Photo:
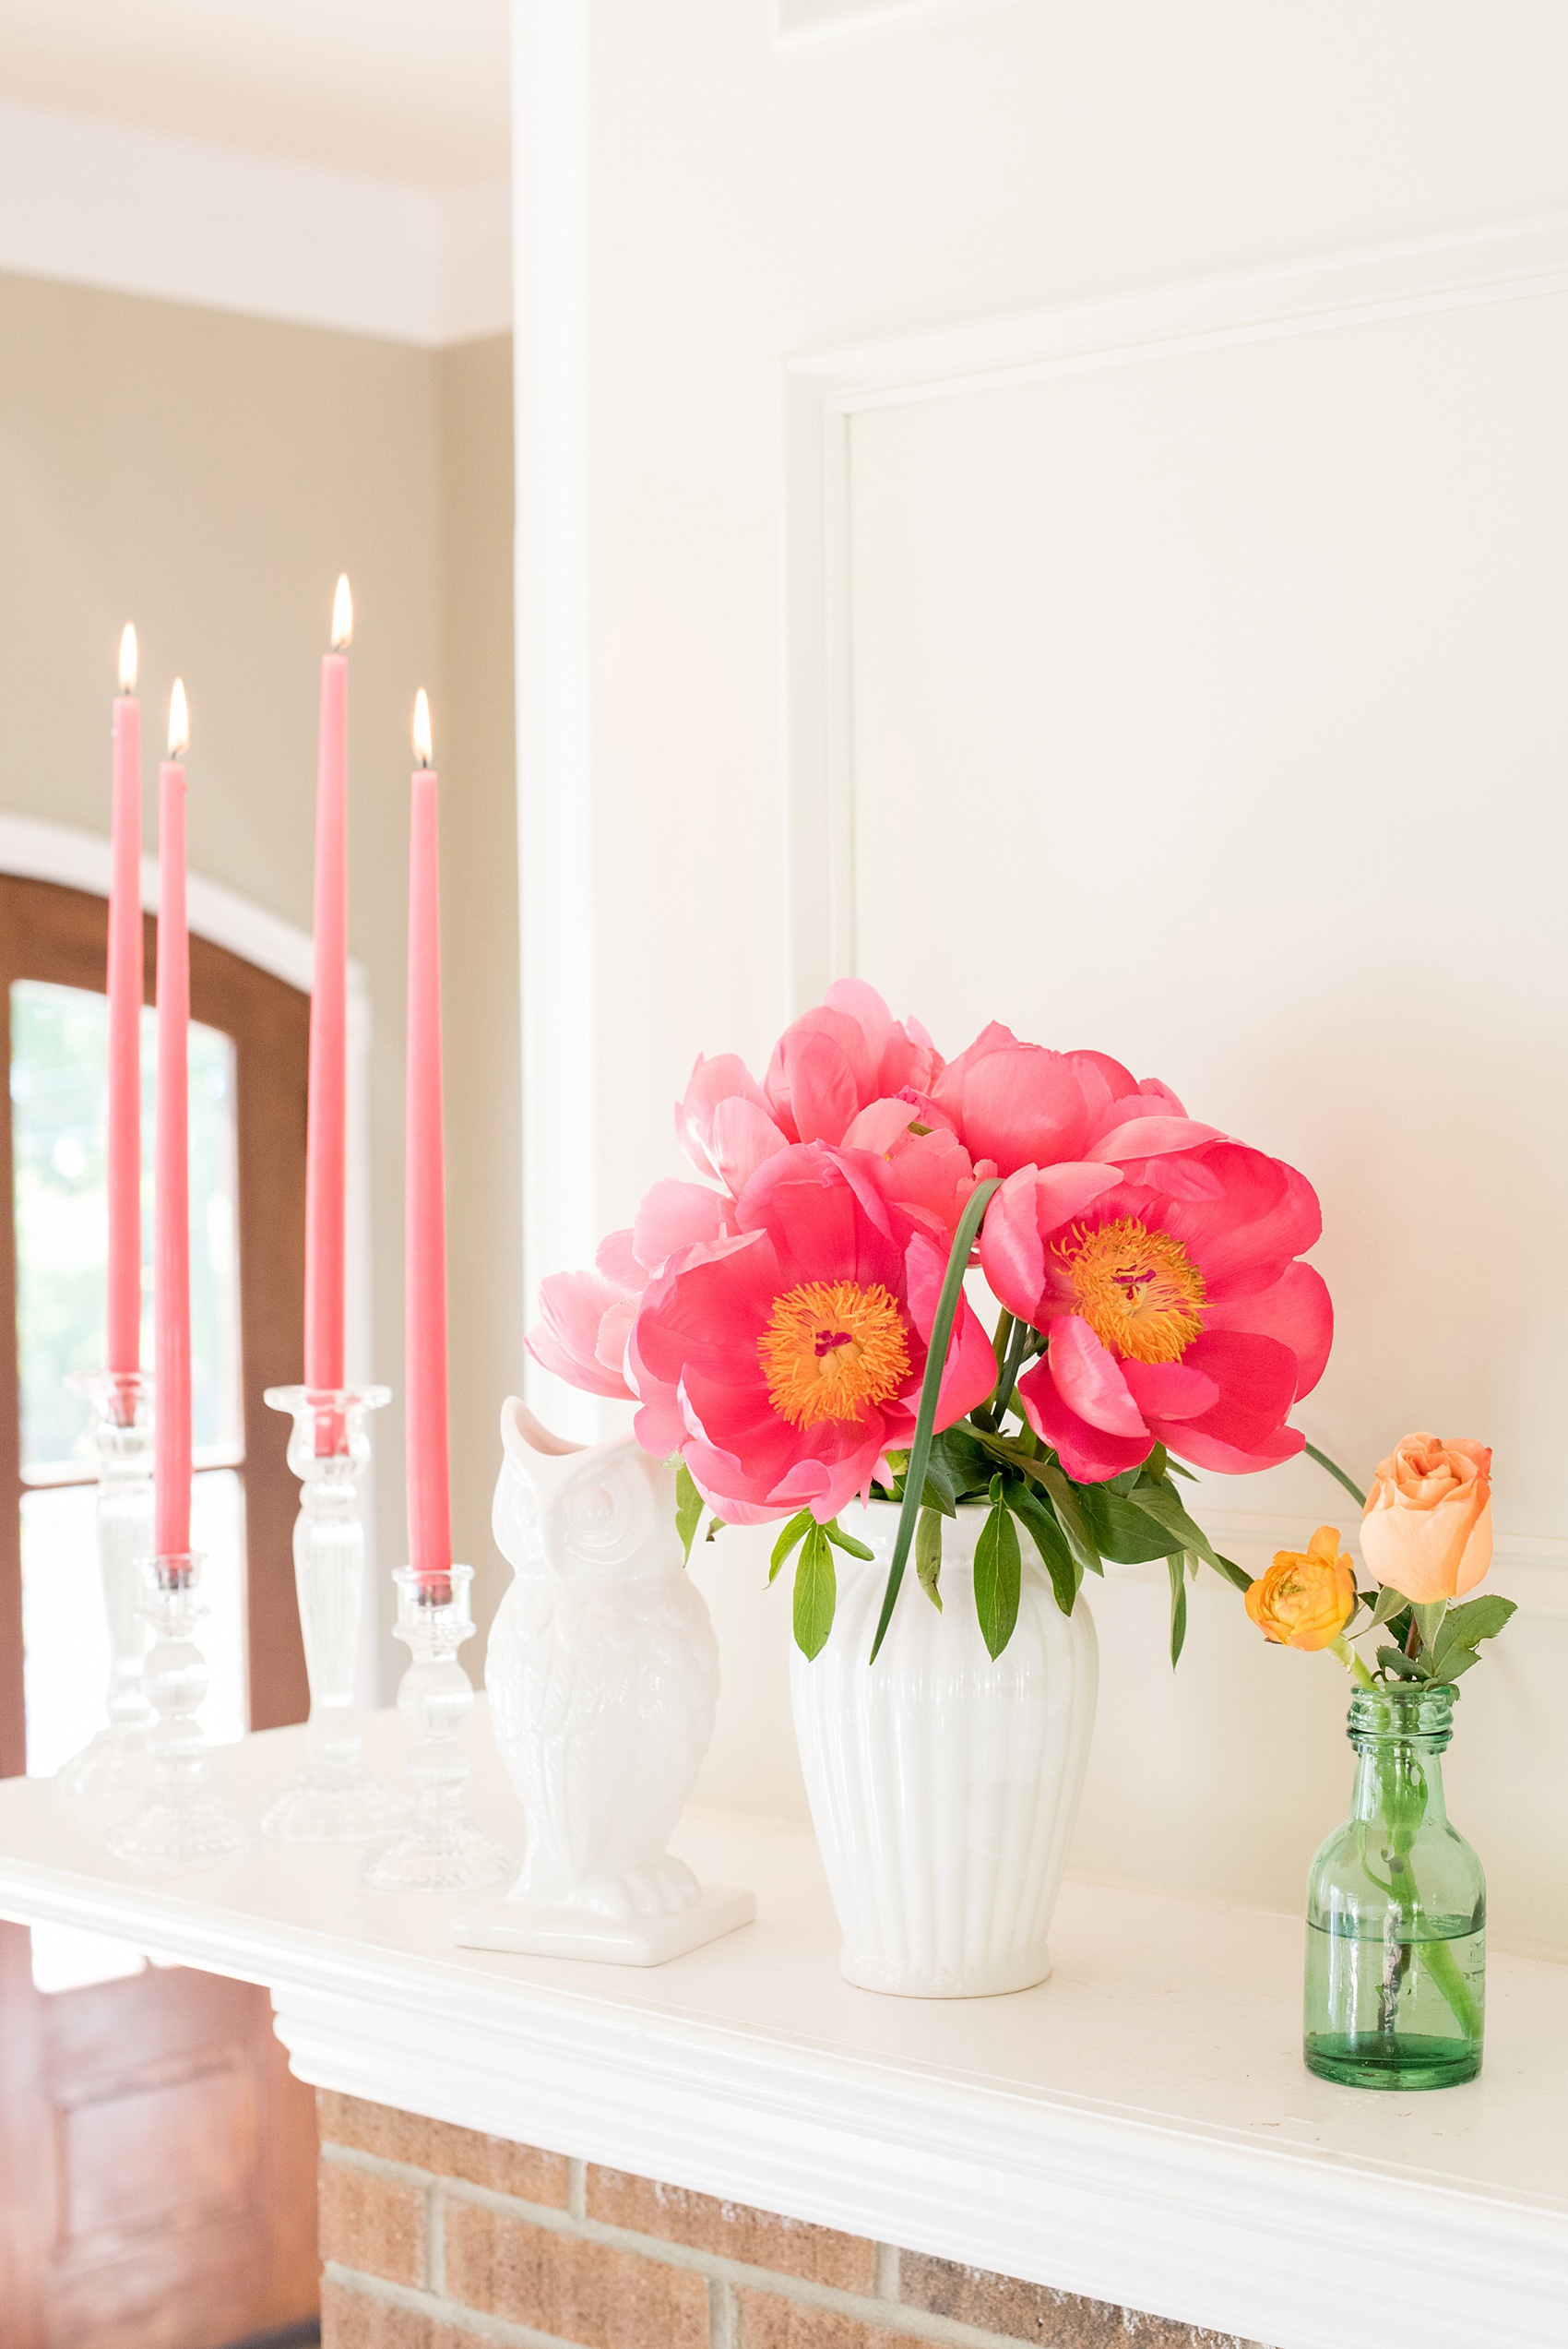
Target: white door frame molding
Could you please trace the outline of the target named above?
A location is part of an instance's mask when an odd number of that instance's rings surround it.
[[[350,1377],[369,1378],[374,1362],[371,1221],[370,1056],[372,1034],[371,996],[363,967],[351,960],[348,968],[347,1044],[346,1342]],[[309,934],[226,888],[192,873],[186,885],[189,930],[308,995],[313,985],[313,944]],[[0,873],[74,888],[107,899],[112,870],[108,837],[38,819],[0,812]],[[367,1607],[358,1670],[362,1702],[376,1702],[379,1676],[373,1609]],[[143,910],[156,913],[160,900],[157,858],[144,855],[140,870]],[[374,1572],[374,1490],[366,1478],[362,1499],[370,1569]]]
[[[545,1271],[591,1262],[595,1242],[592,746],[590,677],[588,387],[584,96],[584,0],[552,0],[552,6],[515,6],[513,14],[516,474],[516,640],[524,1191],[522,1206],[524,1293],[529,1307]],[[578,1424],[581,1399],[529,1362],[529,1394],[562,1425]]]
[[[851,602],[850,455],[852,418],[866,411],[1167,358],[1177,353],[1374,324],[1418,314],[1568,293],[1568,214],[1558,213],[1479,232],[1381,245],[1000,316],[944,321],[896,338],[789,356],[783,364],[790,996],[793,1012],[819,1000],[828,983],[856,971]]]

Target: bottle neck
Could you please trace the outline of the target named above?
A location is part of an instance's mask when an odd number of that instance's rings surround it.
[[[1358,1765],[1352,1798],[1352,1818],[1369,1822],[1385,1822],[1394,1815],[1418,1819],[1424,1825],[1445,1823],[1446,1814],[1441,1750],[1423,1740],[1390,1737],[1358,1743]]]
[[[1455,1689],[1453,1684],[1419,1684],[1356,1691],[1349,1708],[1348,1735],[1359,1757],[1352,1815],[1362,1820],[1380,1820],[1405,1831],[1446,1820],[1442,1757],[1451,1739]]]

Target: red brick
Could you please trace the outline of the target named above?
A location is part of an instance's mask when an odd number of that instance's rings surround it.
[[[818,2309],[746,2288],[738,2292],[739,2349],[932,2349],[929,2341],[899,2331],[893,2331],[837,2312]]]
[[[772,2271],[853,2292],[870,2293],[874,2287],[875,2250],[869,2240],[612,2170],[589,2166],[587,2183],[588,2216],[611,2224]]]
[[[1044,2349],[1126,2349],[1130,2341],[1139,2349],[1258,2349],[1258,2345],[1155,2315],[1150,2315],[906,2250],[899,2259],[899,2295],[904,2304]]]
[[[592,2349],[707,2349],[709,2336],[707,2281],[698,2273],[544,2228],[449,2197],[445,2201],[445,2288],[449,2298],[464,2307],[542,2331]]]
[[[322,2258],[397,2283],[416,2286],[424,2284],[426,2269],[427,2204],[425,2188],[387,2179],[348,2164],[324,2158],[319,2168],[319,2222]]]
[[[567,2160],[562,2155],[323,2090],[316,2096],[321,2140],[563,2211],[567,2200]]]
[[[322,2295],[322,2349],[475,2349],[475,2335],[424,2313],[382,2302],[334,2279],[324,2280]]]

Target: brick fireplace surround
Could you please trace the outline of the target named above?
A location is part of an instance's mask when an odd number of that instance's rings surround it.
[[[1021,2343],[1056,2349],[1253,2349],[1257,2344],[778,2216],[325,2091],[319,2094],[323,2349],[1005,2349]]]

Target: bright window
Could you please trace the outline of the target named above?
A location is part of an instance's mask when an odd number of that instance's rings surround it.
[[[93,1470],[86,1441],[88,1408],[64,1386],[67,1373],[101,1369],[105,1356],[107,1005],[102,994],[24,979],[10,987],[12,1114],[22,1491],[20,1495],[27,1771],[49,1775],[101,1725],[109,1663],[96,1556]],[[200,1720],[214,1743],[239,1738],[246,1730],[245,1544],[233,1043],[221,1031],[193,1022],[189,1031],[193,1446],[195,1450],[192,1545],[205,1554],[204,1591],[210,1612],[200,1635],[212,1678]],[[61,1988],[129,1971],[141,1961],[96,1937],[34,1929],[34,1973],[41,1988]],[[144,1267],[150,1267],[156,1024],[147,1009],[142,1037]],[[143,1365],[153,1362],[149,1275],[144,1269]]]

